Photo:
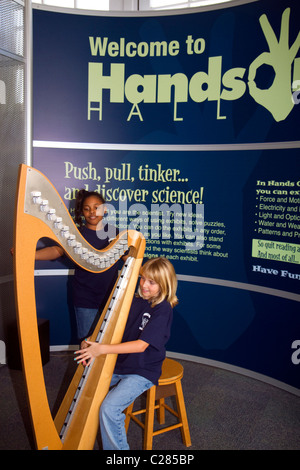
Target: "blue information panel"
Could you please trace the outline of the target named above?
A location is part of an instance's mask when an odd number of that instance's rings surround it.
[[[300,277],[300,235],[299,108],[300,63],[299,2],[262,0],[242,5],[182,14],[178,11],[162,15],[125,17],[95,16],[34,10],[34,165],[52,181],[72,214],[77,191],[82,188],[97,191],[105,196],[109,221],[120,228],[133,228],[143,232],[147,241],[145,257],[167,256],[173,263],[179,280],[179,305],[175,308],[173,330],[168,350],[216,361],[258,373],[299,389],[300,345],[299,295]],[[51,317],[51,344],[67,344],[74,341],[72,309],[69,304],[69,279],[55,277],[56,299],[47,291],[52,278],[36,278],[38,311]],[[39,269],[59,269],[72,266],[62,260],[37,264]]]

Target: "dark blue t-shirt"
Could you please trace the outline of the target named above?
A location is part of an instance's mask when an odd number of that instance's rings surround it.
[[[92,273],[83,269],[77,265],[75,268],[75,272],[73,280],[73,302],[75,307],[96,308],[103,309],[116,281],[118,274],[118,261],[111,268],[101,273]],[[109,236],[113,233],[112,226],[106,225],[100,233],[83,226],[81,230],[81,233],[88,243],[98,250],[102,250],[108,246],[110,242]],[[118,233],[118,229],[114,228],[116,234]]]
[[[134,297],[123,336],[122,342],[125,342],[140,339],[150,344],[143,353],[119,354],[117,360],[114,372],[120,374],[137,374],[147,378],[156,385],[161,374],[162,363],[165,358],[166,352],[165,346],[169,338],[173,316],[173,310],[169,303],[165,300],[153,308],[149,302],[139,297]]]

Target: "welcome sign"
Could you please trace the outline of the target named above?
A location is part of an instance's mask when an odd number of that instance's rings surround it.
[[[233,2],[221,7],[131,16],[75,14],[37,9],[33,11],[34,41],[34,165],[52,181],[72,214],[77,191],[82,188],[99,191],[106,199],[109,221],[121,229],[132,228],[142,231],[146,237],[146,257],[166,256],[173,262],[179,281],[179,298],[169,350],[247,369],[299,388],[299,352],[300,212],[299,136],[300,64],[299,1],[260,1]],[[54,276],[46,282],[41,275],[36,281],[43,296],[38,301],[39,308],[51,317],[53,345],[72,343],[66,286],[67,281]],[[60,270],[66,266],[62,261],[38,264],[39,269]],[[46,292],[50,281],[60,293],[55,300]],[[63,332],[60,326],[62,320],[53,313],[61,310],[63,304],[65,309]],[[59,306],[52,304],[63,298]]]
[[[185,73],[179,72],[172,74],[149,74],[145,75],[133,74],[126,76],[126,63],[110,63],[110,75],[104,75],[103,62],[89,62],[88,77],[88,119],[91,119],[91,111],[98,111],[100,120],[102,120],[103,89],[110,89],[110,103],[122,103],[126,101],[133,104],[127,119],[129,122],[134,114],[143,122],[142,112],[139,107],[148,103],[171,103],[173,108],[172,121],[183,121],[184,117],[178,115],[178,104],[191,102],[198,103],[209,101],[217,103],[217,110],[216,119],[223,119],[227,117],[220,115],[223,101],[234,101],[243,97],[247,89],[250,96],[259,104],[268,110],[276,122],[285,120],[292,110],[298,99],[291,99],[291,87],[294,91],[300,82],[300,58],[296,58],[300,45],[300,35],[289,45],[290,15],[292,9],[286,8],[282,14],[278,40],[266,14],[261,15],[259,21],[269,52],[263,52],[251,62],[248,68],[237,66],[224,71],[223,56],[208,56],[206,43],[207,39],[189,34],[183,42],[183,48],[179,40],[165,41],[142,41],[138,43],[131,41],[126,42],[122,36],[119,41],[109,41],[109,37],[89,37],[91,57],[108,58],[144,58],[170,58],[182,55],[199,57],[199,65],[203,63],[202,54],[207,62],[207,69],[198,71],[189,76]],[[274,83],[266,90],[259,88],[255,80],[260,67],[264,66],[272,67],[274,75]],[[98,103],[98,108],[92,107],[92,103]],[[181,112],[184,115],[184,105]]]
[[[299,33],[295,19],[299,9],[296,1],[274,3],[266,0],[262,0],[232,8],[182,15],[131,18],[80,16],[80,28],[78,15],[69,15],[35,11],[35,33],[39,37],[54,29],[57,33],[49,38],[47,53],[36,43],[35,50],[37,55],[35,95],[37,116],[43,115],[43,119],[38,119],[35,126],[40,138],[47,139],[54,126],[56,138],[60,136],[58,125],[63,127],[70,139],[71,128],[78,131],[78,139],[85,141],[134,143],[140,141],[151,143],[213,143],[297,140],[297,128],[300,74]],[[45,78],[39,80],[39,70],[45,66],[55,92],[50,96],[43,93]],[[60,118],[56,119],[55,105],[60,111]],[[61,96],[66,100],[66,106],[62,109]],[[124,129],[116,132],[116,122]]]

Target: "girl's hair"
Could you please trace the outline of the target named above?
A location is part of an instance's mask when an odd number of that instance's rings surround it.
[[[150,279],[157,283],[161,289],[158,294],[152,301],[151,306],[153,307],[158,304],[162,302],[164,299],[168,301],[172,307],[178,304],[178,299],[176,295],[177,285],[177,280],[175,271],[173,266],[168,259],[163,257],[149,259],[141,268],[140,275]],[[138,294],[142,297],[141,291],[139,286],[138,290]]]
[[[93,196],[97,197],[102,204],[104,204],[105,200],[103,196],[97,192],[93,191],[87,191],[84,189],[82,189],[77,192],[75,203],[75,214],[74,219],[76,224],[77,223],[81,228],[83,224],[82,218],[83,208],[86,198]]]

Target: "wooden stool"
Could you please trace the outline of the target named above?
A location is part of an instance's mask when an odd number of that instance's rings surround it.
[[[146,409],[142,409],[137,411],[133,411],[134,401],[125,411],[125,428],[127,432],[131,418],[140,426],[144,429],[144,435],[143,450],[152,450],[153,435],[154,436],[180,427],[183,442],[187,447],[191,446],[191,442],[189,429],[181,382],[183,375],[183,369],[182,365],[172,359],[166,358],[163,363],[162,368],[162,373],[157,386],[153,386],[147,390]],[[154,420],[154,410],[157,409],[157,416],[159,424],[165,424],[165,409],[167,410],[178,418],[178,423],[170,426],[165,427],[153,432]],[[165,402],[165,397],[176,396],[177,411],[169,407]],[[145,424],[135,416],[145,412]],[[156,399],[158,403],[155,405]]]

